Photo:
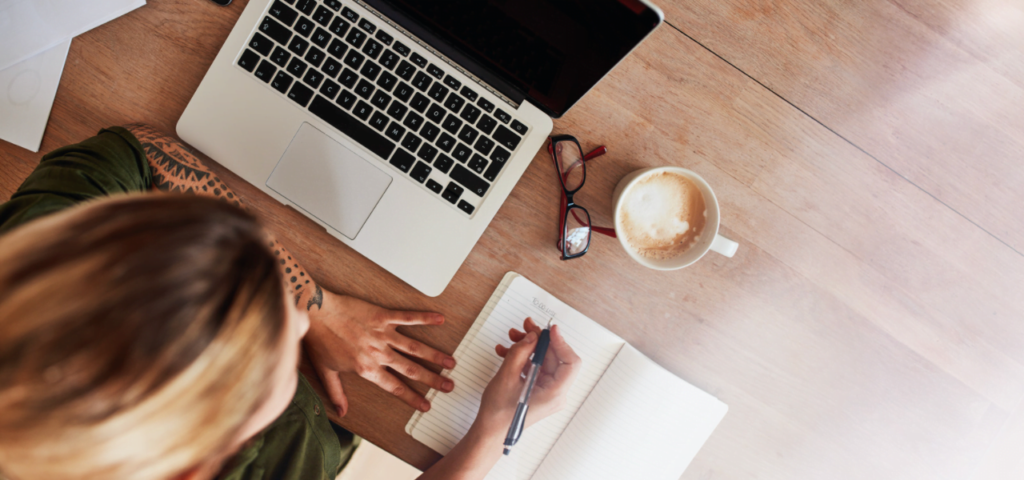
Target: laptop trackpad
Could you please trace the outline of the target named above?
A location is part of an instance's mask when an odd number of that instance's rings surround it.
[[[358,155],[321,132],[307,123],[303,123],[266,183],[268,187],[319,220],[335,229],[351,240],[355,238],[392,181],[392,177]]]

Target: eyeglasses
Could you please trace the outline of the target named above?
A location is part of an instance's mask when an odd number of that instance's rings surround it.
[[[556,246],[562,253],[561,260],[566,260],[581,257],[589,250],[592,231],[616,238],[615,229],[592,226],[588,212],[585,208],[574,203],[572,196],[582,188],[586,178],[586,162],[587,162],[607,153],[607,147],[600,146],[585,155],[577,139],[570,135],[552,136],[548,148],[563,188],[560,211],[559,239]]]

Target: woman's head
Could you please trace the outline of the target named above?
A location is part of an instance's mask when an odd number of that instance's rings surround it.
[[[274,419],[294,393],[299,340],[306,326],[286,299],[276,262],[254,217],[221,202],[192,196],[140,195],[93,202],[25,225],[0,238],[0,433],[0,471],[15,479],[44,478],[174,478],[217,458],[270,421],[252,422],[253,417]]]

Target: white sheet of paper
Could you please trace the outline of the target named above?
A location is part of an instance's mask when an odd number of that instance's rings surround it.
[[[129,12],[145,4],[145,0],[0,0],[0,70],[4,70],[52,48],[72,38]]]
[[[38,153],[71,42],[68,40],[50,49],[0,72],[0,138],[34,152]]]

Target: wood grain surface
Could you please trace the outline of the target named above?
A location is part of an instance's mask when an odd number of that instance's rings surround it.
[[[1020,195],[1024,69],[1019,50],[1020,31],[994,21],[984,9],[1005,8],[1007,22],[1016,21],[1011,2],[886,2],[703,0],[663,5],[669,21],[554,126],[556,133],[574,133],[587,149],[604,143],[611,152],[590,165],[587,184],[576,198],[600,225],[611,225],[611,193],[617,181],[634,168],[676,164],[699,172],[714,187],[722,207],[722,233],[742,244],[734,259],[711,255],[686,270],[658,273],[635,264],[615,241],[598,235],[584,258],[562,263],[555,248],[558,183],[546,154],[538,155],[445,292],[435,299],[424,296],[227,171],[220,172],[326,287],[393,308],[440,311],[446,315],[445,326],[408,329],[408,334],[452,353],[505,272],[515,270],[619,335],[667,369],[726,402],[731,410],[682,478],[873,479],[1021,478],[1024,444],[1024,228]],[[104,126],[142,120],[170,132],[246,2],[220,8],[201,0],[151,0],[147,6],[74,40],[41,151],[85,139]],[[440,458],[403,432],[412,409],[363,380],[345,377],[351,412],[340,423],[421,469]],[[42,156],[0,142],[0,196],[12,193]]]

